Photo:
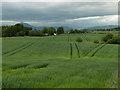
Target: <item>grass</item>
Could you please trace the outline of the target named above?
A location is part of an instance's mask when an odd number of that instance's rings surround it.
[[[30,37],[20,38],[22,37],[14,38],[3,38],[3,69],[2,67],[3,75],[3,85],[2,83],[3,88],[114,88],[118,87],[117,81],[118,59],[118,45],[109,44],[103,45],[105,44],[100,44],[90,43],[88,42],[93,42],[95,38],[96,39],[100,40],[103,35],[104,37],[104,34],[96,34],[90,33],[92,34],[69,34],[71,35],[66,34],[54,36],[42,37]],[[81,37],[84,41],[79,43],[77,42],[76,42],[77,37]]]

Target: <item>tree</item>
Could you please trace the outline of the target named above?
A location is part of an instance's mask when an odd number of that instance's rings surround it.
[[[120,44],[120,37],[118,36],[117,36],[113,37],[113,38],[108,40],[107,43],[110,44]]]
[[[115,36],[111,33],[108,34],[102,38],[103,41],[108,44],[120,44],[120,36]]]
[[[21,36],[26,36],[24,35],[28,36],[29,31],[33,29],[29,27],[25,27],[21,24],[15,24],[17,25],[7,26],[2,26],[2,36],[4,37],[8,37]]]
[[[25,36],[25,32],[23,31],[18,32],[16,35],[19,36]]]
[[[42,32],[37,30],[33,30],[29,31],[29,36],[42,36]]]
[[[52,34],[56,33],[56,29],[54,27],[50,27],[48,30],[48,35],[54,35]]]
[[[15,26],[23,28],[24,27],[23,24],[18,24],[20,23],[16,24],[15,25]]]
[[[28,36],[29,35],[29,31],[31,31],[33,29],[29,27],[24,27],[25,35]]]
[[[57,34],[63,34],[64,32],[64,28],[62,27],[58,27],[57,30]]]
[[[102,38],[102,41],[107,42],[108,40],[113,38],[113,34],[112,33],[108,33],[107,35]]]
[[[35,36],[36,32],[33,30],[31,31],[29,31],[29,36]]]
[[[42,32],[38,30],[35,31],[35,36],[42,36]]]
[[[42,34],[45,35],[43,34],[48,33],[48,28],[46,27],[45,26],[42,30]]]
[[[5,37],[9,37],[10,36],[9,32],[10,34],[8,27],[9,26],[2,26],[2,36]]]

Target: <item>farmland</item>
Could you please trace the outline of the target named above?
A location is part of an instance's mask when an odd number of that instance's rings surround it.
[[[53,36],[33,37],[19,37],[7,38],[3,38],[2,42],[3,46],[3,50],[2,54],[3,58],[2,65],[3,65],[2,70],[3,79],[2,84],[3,88],[102,88],[114,88],[118,87],[117,81],[118,71],[118,45],[116,44],[97,44],[92,42],[96,39],[99,40],[106,34],[101,34],[97,33],[95,34],[91,33],[88,33],[84,34],[65,34]],[[81,37],[83,40],[83,42],[76,42],[76,37]]]

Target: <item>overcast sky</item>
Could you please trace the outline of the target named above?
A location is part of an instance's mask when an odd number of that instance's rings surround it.
[[[1,0],[4,2],[119,2],[119,0]]]
[[[64,26],[80,28],[90,27],[94,26],[109,25],[117,25],[118,23],[118,3],[116,2],[3,2],[2,9],[2,19],[4,20],[0,20],[3,24],[4,25],[12,25],[19,22],[23,22],[28,23],[35,26]]]

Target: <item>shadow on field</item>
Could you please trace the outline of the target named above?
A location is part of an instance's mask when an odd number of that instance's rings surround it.
[[[46,63],[44,64],[39,65],[32,67],[35,69],[44,68],[48,66],[50,64]]]
[[[28,66],[30,64],[20,64],[22,65],[17,65],[10,68],[13,69],[24,68]]]

